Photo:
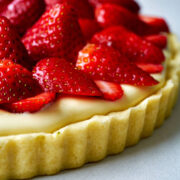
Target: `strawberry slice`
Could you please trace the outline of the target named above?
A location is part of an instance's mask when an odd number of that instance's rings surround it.
[[[42,93],[36,96],[25,99],[9,104],[5,104],[3,107],[7,110],[14,113],[21,113],[28,112],[32,113],[36,112],[40,110],[46,105],[54,101],[56,93],[55,95],[55,93],[45,92],[46,93]]]
[[[145,33],[145,34],[149,35],[150,34],[158,34],[162,32],[166,32],[168,33],[170,32],[167,22],[162,18],[156,17],[152,17],[148,16],[140,15],[140,19],[146,23],[149,27]]]
[[[17,64],[16,64],[10,60],[1,60],[0,63],[0,70],[1,74],[0,83],[0,104],[6,103],[10,103],[18,101],[22,99],[27,98],[36,94],[41,91],[39,86],[37,82],[36,81],[32,79],[32,75],[31,72],[30,72],[21,66]]]
[[[45,4],[43,0],[14,0],[6,6],[0,14],[3,16],[7,17],[21,35],[25,33],[28,28],[32,26],[35,22],[41,15],[43,12],[45,8]]]
[[[100,80],[117,83],[120,84],[129,84],[139,86],[151,86],[157,84],[157,81],[155,80],[147,73],[138,68],[135,64],[131,63],[125,56],[123,56],[116,50],[111,47],[104,46],[102,45],[88,44],[84,49],[79,52],[79,56],[76,65],[76,67],[92,77],[95,80]]]
[[[121,6],[120,6],[113,4],[102,4],[95,9],[95,16],[98,23],[104,28],[111,27],[109,26],[121,25],[134,32],[138,34],[142,35],[144,32],[148,27],[139,17],[139,16],[129,11]]]
[[[7,18],[0,16],[0,58],[1,60],[6,59],[10,59],[12,60],[16,63],[18,63],[26,67],[29,67],[30,65],[28,54],[24,46],[21,41],[19,36],[12,26],[10,22]]]
[[[113,82],[99,81],[98,80],[94,82],[96,83],[96,84],[100,90],[103,94],[103,98],[107,100],[115,101],[116,100],[122,98],[122,97],[124,93],[120,85],[119,84],[111,83]]]
[[[94,7],[96,7],[102,4],[108,3],[112,4],[116,4],[117,5],[122,6],[130,11],[134,13],[138,13],[140,9],[139,5],[133,0],[89,0],[90,4]]]
[[[127,57],[130,61],[138,63],[146,63],[157,64],[161,64],[165,59],[163,52],[158,48],[152,44],[138,36],[122,27],[123,26],[115,26],[106,29],[94,35],[91,42],[95,43],[104,44],[108,46],[111,46],[115,48],[120,51],[121,54]]]
[[[43,89],[43,90],[47,92],[51,92],[69,94],[75,95],[94,96],[101,96],[101,93],[93,81],[87,76],[83,73],[77,70],[68,62],[64,59],[54,58],[47,58],[49,59],[44,59],[37,63],[37,64],[33,71],[33,76],[39,83]]]
[[[91,18],[91,20],[94,16],[93,8],[92,8],[88,2],[88,0],[45,0],[45,1],[47,5],[47,9],[48,9],[52,8],[55,4],[60,3],[67,3],[71,5],[77,12],[79,18]]]
[[[150,42],[161,49],[163,49],[167,47],[167,36],[163,35],[158,35],[160,34],[156,35],[153,35],[145,36],[144,39]]]
[[[101,30],[100,26],[99,25],[95,20],[91,19],[81,19],[83,18],[79,19],[79,23],[83,34],[86,40],[86,41],[90,40],[95,33]]]
[[[30,30],[29,29],[23,39],[23,42],[29,53],[29,54],[34,61],[38,61],[44,58],[49,57],[63,57],[69,59],[67,60],[75,61],[79,50],[84,46],[84,40],[78,21],[76,14],[71,6],[64,4],[56,4],[53,8],[46,12]]]
[[[159,64],[136,64],[138,67],[144,71],[148,72],[149,73],[158,73],[162,72],[164,68],[163,65]]]

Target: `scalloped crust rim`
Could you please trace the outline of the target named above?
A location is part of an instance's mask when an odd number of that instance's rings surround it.
[[[21,179],[30,178],[39,175],[52,175],[64,169],[77,168],[88,162],[92,162],[101,160],[107,156],[107,155],[121,153],[125,147],[135,145],[142,138],[148,137],[153,133],[154,129],[162,125],[166,117],[170,115],[177,98],[180,75],[180,46],[174,35],[171,35],[170,42],[171,46],[169,47],[173,53],[172,59],[168,65],[168,69],[167,80],[163,88],[162,88],[156,93],[150,96],[134,107],[132,107],[124,111],[111,113],[107,115],[99,116],[101,115],[95,116],[90,119],[69,125],[51,134],[45,133],[38,133],[22,135],[17,135],[4,137],[0,137],[0,179]]]

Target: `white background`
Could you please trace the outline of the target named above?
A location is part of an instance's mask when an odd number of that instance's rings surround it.
[[[158,129],[154,132],[153,136],[147,139],[142,140],[139,144],[133,147],[127,149],[121,154],[109,157],[104,160],[100,162],[86,165],[81,168],[74,170],[69,170],[61,172],[59,175],[51,176],[47,177],[35,178],[37,180],[54,180],[58,179],[67,180],[130,180],[180,180],[180,97],[178,102],[171,116],[160,129]],[[180,38],[180,0],[138,0],[142,6],[142,12],[146,12],[144,14],[157,15],[165,17],[170,25],[172,31],[176,33]]]

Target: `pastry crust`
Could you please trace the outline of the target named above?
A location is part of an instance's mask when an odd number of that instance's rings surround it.
[[[154,129],[162,125],[166,117],[170,115],[177,98],[180,75],[180,46],[175,36],[171,34],[170,41],[170,48],[173,53],[172,59],[168,64],[168,71],[166,83],[160,90],[147,98],[137,105],[124,111],[111,113],[107,115],[98,115],[84,121],[69,125],[51,134],[49,133],[35,133],[29,134],[0,137],[0,179],[19,179],[30,178],[39,175],[49,175],[54,174],[64,169],[75,168],[79,167],[88,162],[98,161],[106,157],[107,155],[119,153],[126,147],[134,145],[142,138],[150,136],[153,133]]]

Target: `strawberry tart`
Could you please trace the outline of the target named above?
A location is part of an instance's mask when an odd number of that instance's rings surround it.
[[[0,179],[23,179],[41,175],[49,175],[57,173],[61,170],[79,167],[86,163],[100,160],[111,154],[119,153],[126,147],[134,145],[142,138],[150,136],[156,128],[163,124],[165,118],[169,116],[177,98],[180,75],[180,45],[175,35],[171,33],[167,23],[163,18],[140,15],[140,6],[133,0],[0,0],[0,125]]]

